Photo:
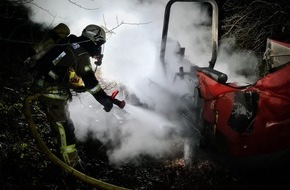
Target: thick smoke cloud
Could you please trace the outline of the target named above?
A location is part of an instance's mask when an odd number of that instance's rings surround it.
[[[174,52],[165,58],[169,60],[167,77],[164,75],[159,60],[159,55],[164,11],[167,0],[150,1],[136,0],[124,0],[120,1],[106,0],[74,1],[75,4],[64,1],[52,0],[48,1],[42,0],[35,0],[34,3],[39,6],[29,5],[33,9],[32,20],[50,26],[54,26],[61,22],[66,23],[74,34],[79,35],[85,26],[92,23],[104,26],[109,30],[114,29],[109,35],[105,46],[103,63],[101,67],[102,77],[108,81],[115,81],[120,85],[124,85],[130,93],[134,93],[139,99],[139,103],[142,107],[128,104],[123,111],[116,107],[109,113],[104,112],[99,104],[87,93],[74,98],[70,105],[70,112],[76,128],[76,136],[81,142],[86,140],[88,133],[108,146],[108,155],[110,160],[115,163],[130,161],[141,155],[150,155],[159,158],[170,153],[174,153],[177,148],[173,149],[176,138],[179,134],[181,127],[176,118],[177,109],[180,107],[179,100],[182,95],[191,92],[185,82],[178,79],[172,83],[179,66],[177,57],[173,56],[177,41],[182,47],[186,47],[185,57],[194,64],[201,66],[207,66],[211,56],[211,34],[210,19],[206,8],[197,3],[177,3],[172,10],[169,35],[173,42],[169,44],[168,53]],[[222,46],[218,60],[217,68],[226,73],[235,73],[235,67],[248,67],[257,63],[255,57],[247,51],[239,52],[232,50],[226,41]],[[247,78],[241,77],[242,82],[249,82]],[[121,99],[125,97],[121,92],[117,97]],[[237,75],[230,75],[234,80]]]

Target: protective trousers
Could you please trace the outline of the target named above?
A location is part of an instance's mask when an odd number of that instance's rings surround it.
[[[49,95],[51,94],[45,94],[40,97],[40,102],[41,104],[44,108],[48,119],[51,125],[55,131],[56,132],[59,148],[59,152],[62,160],[66,163],[72,166],[76,165],[77,164],[78,158],[76,150],[76,141],[74,131],[74,126],[72,121],[69,117],[68,107],[67,102],[67,98],[65,97],[55,97]]]

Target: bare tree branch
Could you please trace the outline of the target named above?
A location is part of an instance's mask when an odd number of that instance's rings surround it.
[[[290,12],[290,5],[282,1],[277,1],[273,2],[264,0],[244,0],[236,1],[226,0],[223,6],[223,10],[225,15],[221,25],[222,33],[221,39],[224,39],[233,36],[236,38],[237,44],[239,48],[245,49],[249,49],[259,54],[263,53],[265,49],[266,40],[268,37],[286,39],[287,35],[289,38],[289,31],[286,33],[290,26],[290,15],[285,13]]]
[[[107,31],[109,33],[115,33],[113,31],[120,27],[122,25],[146,25],[151,23],[152,22],[140,23],[131,23],[122,21],[121,23],[117,24],[118,25]]]
[[[23,4],[29,4],[33,5],[46,12],[53,17],[56,18],[56,15],[53,14],[48,10],[42,7],[35,3],[31,0],[32,1],[28,1]]]
[[[77,4],[77,3],[70,0],[67,0],[74,5],[75,5],[83,9],[88,10],[96,10],[100,8],[91,8],[85,7],[79,4]]]
[[[106,33],[114,34],[114,30],[115,30],[121,26],[124,25],[146,25],[152,23],[150,22],[141,23],[137,23],[123,22],[125,21],[119,22],[118,16],[116,16],[116,26],[112,27],[114,28],[109,29],[107,28],[105,16],[103,14],[103,18],[104,26],[103,26],[106,31]]]

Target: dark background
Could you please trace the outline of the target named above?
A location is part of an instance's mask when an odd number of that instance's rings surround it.
[[[1,0],[0,6],[0,121],[0,189],[4,190],[31,189],[65,189],[69,186],[68,181],[64,180],[66,176],[60,169],[52,164],[38,149],[32,137],[22,114],[22,103],[25,97],[30,93],[29,86],[31,79],[24,67],[23,62],[30,53],[30,45],[42,39],[47,32],[47,28],[31,22],[28,18],[30,11],[22,5],[31,1],[13,1]],[[183,167],[178,161],[166,163],[145,158],[141,165],[131,165],[115,168],[109,165],[103,150],[99,149],[99,153],[92,155],[85,154],[84,161],[87,161],[86,168],[90,168],[90,173],[98,178],[111,183],[135,189],[256,189],[290,189],[289,157],[287,153],[276,155],[271,159],[249,165],[243,163],[241,167],[233,167],[224,160],[210,159],[205,159],[198,161],[190,168]],[[218,1],[220,14],[220,40],[234,35],[237,39],[237,48],[252,50],[261,59],[265,48],[265,42],[268,37],[290,43],[290,5],[288,0],[274,1],[242,0],[236,1],[232,0]],[[37,122],[41,125],[44,134],[50,134],[49,128],[45,128],[46,122],[44,115],[38,115]],[[91,189],[88,185],[79,182],[76,186],[82,189]]]

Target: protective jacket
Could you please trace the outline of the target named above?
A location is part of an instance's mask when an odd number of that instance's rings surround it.
[[[34,86],[36,90],[39,90],[43,92],[47,92],[47,96],[58,99],[67,99],[71,88],[70,77],[71,70],[74,70],[77,75],[83,80],[85,90],[91,93],[95,97],[97,101],[103,105],[105,110],[109,112],[113,105],[108,95],[104,92],[95,76],[94,72],[91,66],[90,57],[90,53],[85,49],[90,47],[90,52],[93,51],[98,51],[98,50],[95,46],[91,46],[89,41],[84,37],[77,37],[74,35],[70,35],[69,37],[62,41],[58,47],[57,45],[42,57],[38,62],[40,62],[37,69],[39,72],[37,75]],[[96,50],[92,49],[96,48]]]

